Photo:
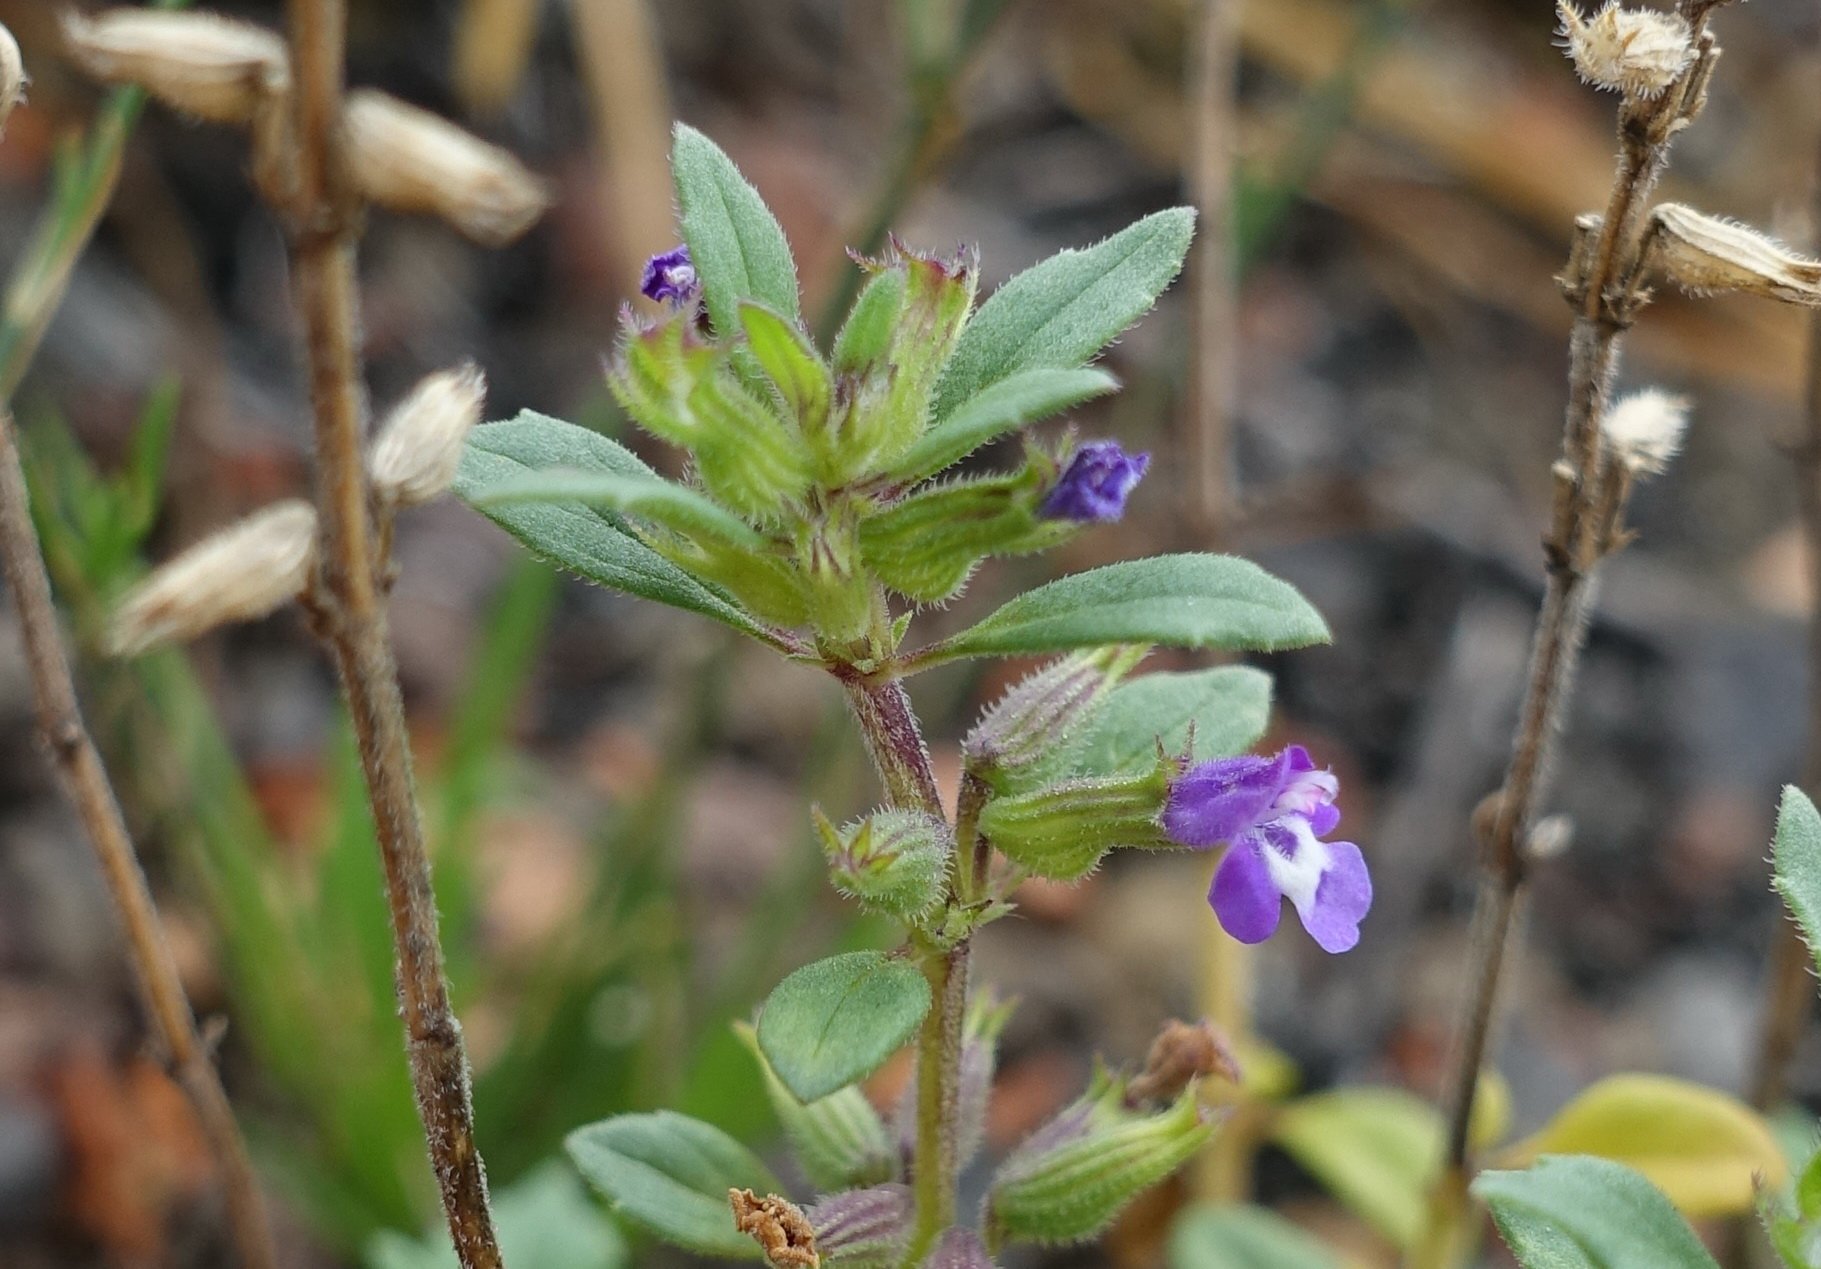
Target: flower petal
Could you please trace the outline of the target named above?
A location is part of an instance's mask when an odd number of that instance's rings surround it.
[[[1350,950],[1359,941],[1359,923],[1371,908],[1372,885],[1365,861],[1356,844],[1342,841],[1326,843],[1331,859],[1311,904],[1299,908],[1299,915],[1308,933],[1327,952],[1338,953]]]
[[[1274,884],[1262,855],[1263,845],[1243,837],[1230,849],[1217,867],[1209,893],[1209,903],[1223,928],[1239,942],[1251,944],[1263,942],[1273,934],[1280,920],[1282,896]]]
[[[1163,824],[1170,838],[1186,847],[1207,848],[1231,840],[1263,819],[1282,786],[1285,756],[1273,758],[1246,756],[1218,759],[1194,765],[1171,785],[1163,815]]]

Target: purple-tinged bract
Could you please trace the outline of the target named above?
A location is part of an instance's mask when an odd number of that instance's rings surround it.
[[[1351,842],[1321,840],[1339,825],[1338,782],[1329,770],[1317,770],[1305,748],[1294,744],[1272,757],[1240,756],[1199,763],[1187,769],[1172,783],[1162,819],[1169,838],[1193,849],[1228,848],[1213,878],[1208,900],[1222,926],[1240,942],[1259,943],[1270,937],[1279,923],[1282,899],[1290,899],[1307,931],[1324,950],[1338,954],[1358,943],[1360,922],[1372,905],[1371,881],[1359,847]]]
[[[641,280],[640,291],[647,298],[667,304],[674,309],[679,309],[696,300],[700,290],[699,280],[686,245],[679,245],[671,250],[654,256],[647,262]]]
[[[1068,520],[1085,523],[1117,521],[1123,515],[1127,500],[1148,469],[1149,453],[1127,454],[1116,441],[1095,441],[1078,448],[1038,510],[1043,518]]]

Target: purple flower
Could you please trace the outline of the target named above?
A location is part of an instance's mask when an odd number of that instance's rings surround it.
[[[1107,522],[1120,520],[1128,497],[1145,474],[1150,460],[1148,452],[1128,456],[1115,441],[1096,441],[1078,448],[1039,508],[1041,517],[1082,522]]]
[[[678,310],[695,299],[700,290],[698,278],[687,245],[680,245],[671,250],[654,256],[646,264],[640,286],[641,293],[652,300],[666,303]]]
[[[1290,899],[1308,933],[1328,953],[1344,952],[1358,943],[1360,922],[1372,904],[1371,880],[1357,844],[1320,840],[1338,826],[1337,779],[1327,770],[1317,770],[1305,748],[1294,744],[1273,757],[1244,756],[1206,761],[1189,768],[1171,785],[1162,819],[1170,839],[1195,849],[1228,846],[1214,877],[1208,900],[1222,926],[1240,942],[1259,943],[1270,937],[1279,923],[1282,899]]]

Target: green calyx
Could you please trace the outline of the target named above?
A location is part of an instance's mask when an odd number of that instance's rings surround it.
[[[1162,760],[1142,774],[1070,780],[1029,792],[990,800],[980,816],[979,831],[991,846],[1028,873],[1053,880],[1076,881],[1089,874],[1109,851],[1120,848],[1163,849],[1171,845],[1158,822],[1167,796],[1172,763]]]
[[[838,829],[817,810],[814,814],[835,887],[867,907],[916,925],[931,915],[941,898],[944,878],[953,852],[952,830],[940,818],[915,810],[885,809]]]

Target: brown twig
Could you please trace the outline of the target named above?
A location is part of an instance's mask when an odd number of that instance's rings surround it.
[[[191,1101],[220,1168],[230,1228],[241,1263],[251,1269],[271,1269],[276,1263],[256,1177],[227,1097],[200,1036],[113,788],[82,718],[68,660],[61,639],[49,581],[30,514],[15,425],[10,410],[0,409],[0,561],[19,616],[41,732],[68,798],[76,809],[99,861],[126,937],[131,961],[151,1023],[176,1076]]]
[[[397,976],[414,1091],[455,1250],[464,1269],[499,1269],[501,1259],[490,1213],[484,1167],[474,1141],[469,1069],[458,1022],[451,1008],[438,933],[436,908],[385,605],[386,557],[370,511],[372,504],[362,452],[363,415],[355,344],[356,290],[354,259],[361,207],[345,176],[339,144],[346,14],[344,0],[289,0],[294,92],[292,164],[285,176],[294,286],[307,337],[310,392],[314,410],[320,545],[312,605],[317,627],[335,662],[351,715],[378,838],[397,953]]]
[[[1620,112],[1621,153],[1604,217],[1581,223],[1562,286],[1576,313],[1570,344],[1569,391],[1561,458],[1555,466],[1555,510],[1545,542],[1547,588],[1535,632],[1528,679],[1505,780],[1475,817],[1484,857],[1468,991],[1447,1098],[1447,1186],[1464,1189],[1473,1106],[1496,1007],[1497,989],[1527,869],[1530,833],[1548,781],[1556,737],[1585,635],[1596,568],[1622,541],[1621,521],[1630,483],[1622,466],[1601,453],[1600,433],[1624,335],[1647,298],[1640,284],[1642,227],[1650,194],[1663,168],[1673,136],[1699,111],[1717,51],[1704,28],[1713,0],[1683,0],[1680,11],[1691,27],[1696,56],[1674,86],[1654,98],[1627,98]]]

